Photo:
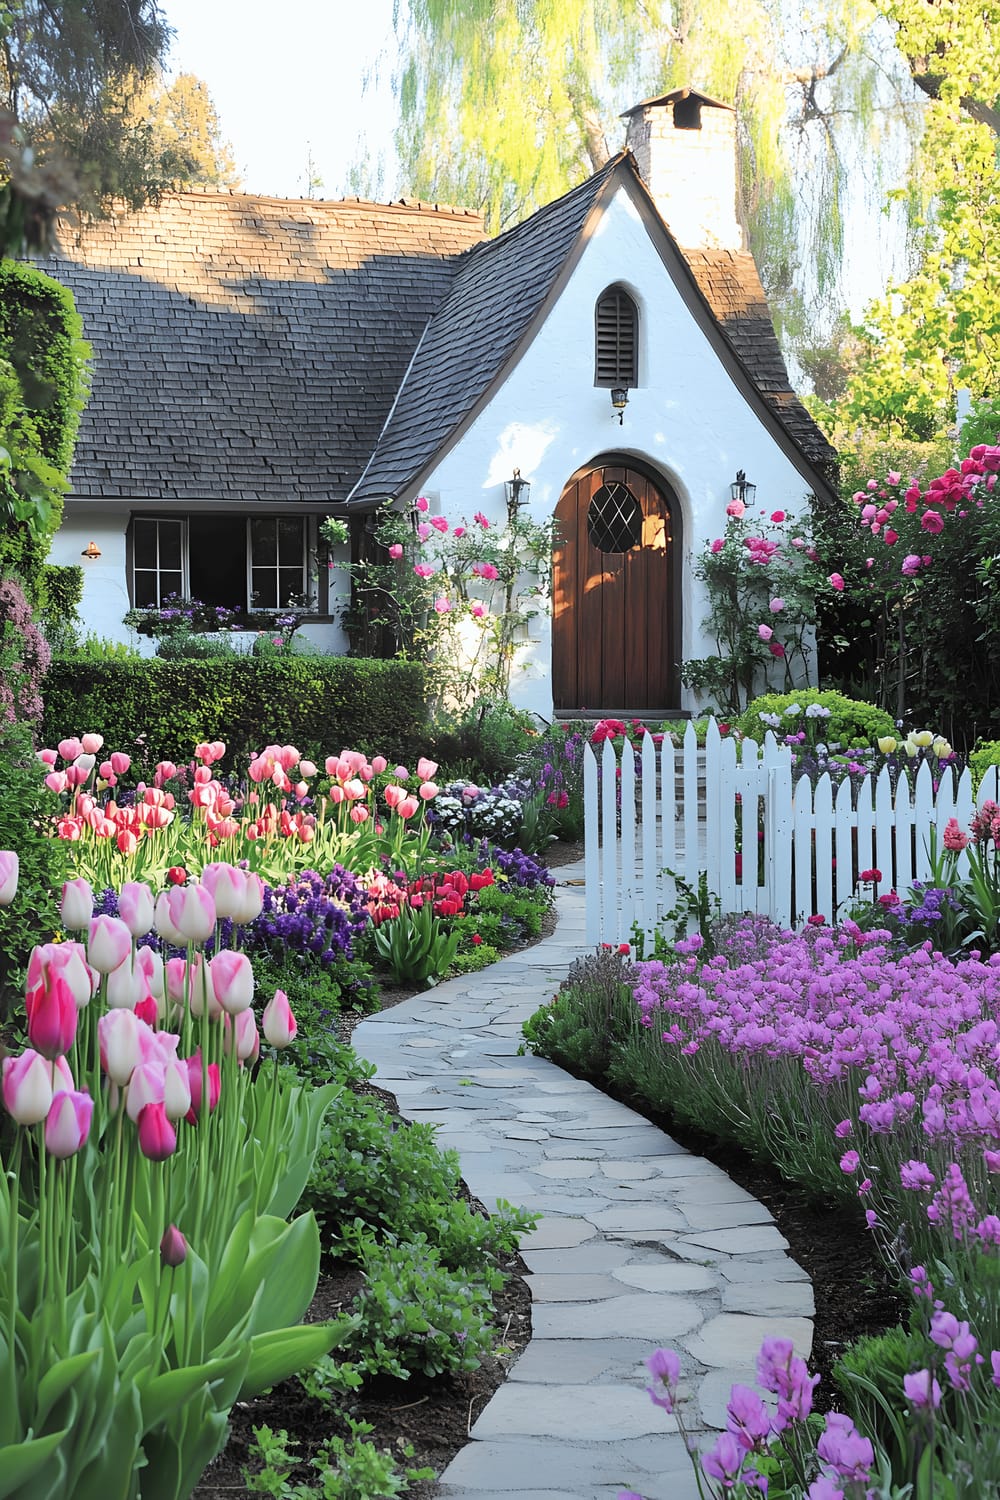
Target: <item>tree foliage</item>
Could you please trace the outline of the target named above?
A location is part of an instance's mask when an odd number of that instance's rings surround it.
[[[55,210],[71,205],[97,213],[115,196],[136,207],[167,184],[153,151],[151,129],[136,118],[132,106],[136,91],[166,50],[169,32],[155,0],[5,0],[0,5],[0,253],[46,248]]]
[[[161,77],[145,89],[136,102],[136,112],[151,128],[153,150],[162,172],[179,188],[219,190],[239,187],[240,181],[230,144],[224,138],[215,105],[204,81],[190,73],[182,73],[169,82]]]

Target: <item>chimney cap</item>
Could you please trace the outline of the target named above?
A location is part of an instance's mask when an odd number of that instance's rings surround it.
[[[678,88],[663,94],[643,100],[621,113],[620,118],[626,118],[647,107],[662,105],[692,98],[702,104],[735,112],[735,106],[706,95],[699,91],[688,88]]]

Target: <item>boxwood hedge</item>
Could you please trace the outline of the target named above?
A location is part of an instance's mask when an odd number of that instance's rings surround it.
[[[229,749],[224,767],[238,766],[248,752],[268,742],[292,743],[311,759],[352,747],[405,759],[426,749],[428,672],[420,663],[321,656],[203,661],[118,660],[96,661],[54,657],[44,684],[43,743],[54,747],[61,738],[88,732],[103,734],[107,751],[121,749],[148,771],[161,758],[186,763],[200,740],[223,740]]]

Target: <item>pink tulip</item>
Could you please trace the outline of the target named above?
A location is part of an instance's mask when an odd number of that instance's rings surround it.
[[[146,1104],[140,1112],[138,1119],[138,1140],[140,1151],[149,1159],[155,1161],[163,1161],[175,1152],[177,1144],[176,1131],[167,1117],[163,1102]]]
[[[56,794],[60,794],[68,788],[69,784],[66,771],[52,771],[45,776],[44,781],[45,786],[52,792]]]
[[[126,1009],[135,1010],[138,1005],[145,1000],[148,992],[144,974],[141,968],[133,964],[131,953],[117,969],[106,975],[106,1001],[109,1009]]]
[[[141,973],[148,993],[158,1000],[164,999],[164,964],[160,954],[149,946],[139,946],[136,951],[135,957],[136,967]]]
[[[53,1099],[60,1093],[75,1091],[76,1087],[70,1067],[65,1056],[59,1056],[53,1061],[50,1078],[52,1086]]]
[[[303,759],[299,764],[299,773],[301,777],[306,778],[314,777],[317,773],[317,767],[312,761]]]
[[[387,805],[391,808],[396,808],[406,798],[406,793],[403,787],[393,784],[389,784],[384,789],[384,798]]]
[[[154,926],[158,935],[172,945],[182,947],[186,945],[186,940],[176,927],[172,919],[171,908],[169,899],[171,891],[162,891],[156,899],[154,910]]]
[[[439,789],[437,785],[432,781],[426,781],[419,788],[419,797],[426,801],[431,800],[438,795]]]
[[[86,964],[86,952],[82,944],[71,941],[41,945],[33,949],[29,959],[27,979],[27,990],[33,990],[49,982],[50,975],[59,974],[72,991],[78,1011],[87,1005],[94,994],[99,977]]]
[[[224,742],[215,741],[211,743],[210,748],[212,755],[213,761],[219,761],[225,756],[226,750],[226,746]]]
[[[231,1020],[227,1017],[224,1038],[224,1047],[227,1054],[235,1047],[237,1059],[241,1062],[254,1062],[259,1055],[260,1041],[256,1020],[252,1008],[238,1013]]]
[[[209,964],[212,986],[216,997],[223,1010],[230,1015],[236,1015],[246,1010],[253,1004],[254,978],[251,962],[245,953],[226,949],[219,952]]]
[[[110,762],[113,774],[119,777],[127,773],[131,765],[131,758],[125,753],[116,751],[111,754],[110,758]]]
[[[431,779],[438,769],[438,763],[432,762],[422,757],[418,760],[417,769],[417,776],[420,781],[427,781]]]
[[[119,913],[134,940],[140,938],[151,931],[154,921],[155,905],[152,891],[149,886],[141,882],[126,882],[120,890],[118,900]]]
[[[172,762],[165,760],[158,763],[154,772],[154,786],[161,787],[164,782],[172,780],[177,775],[177,770],[176,765]]]
[[[18,1124],[29,1126],[39,1123],[47,1117],[53,1101],[52,1074],[51,1064],[34,1050],[26,1049],[21,1055],[4,1057],[2,1064],[2,1094],[5,1107]]]
[[[185,1118],[191,1109],[192,1102],[190,1076],[186,1061],[171,1057],[163,1064],[164,1076],[163,1102],[168,1119],[173,1122]]]
[[[189,1124],[196,1124],[201,1115],[203,1095],[202,1059],[200,1048],[193,1055],[183,1061],[187,1068],[191,1095],[191,1107],[185,1118]],[[218,1065],[213,1063],[207,1067],[208,1089],[208,1108],[210,1115],[218,1105],[221,1089],[221,1080]]]
[[[377,775],[382,774],[386,769],[388,764],[385,757],[380,755],[373,757],[371,763],[373,772]]]
[[[419,808],[419,803],[417,798],[412,796],[407,796],[400,802],[396,808],[397,815],[405,820],[413,816]]]
[[[349,814],[351,821],[358,825],[367,821],[369,817],[369,812],[366,806],[356,804],[351,809]]]
[[[264,884],[262,879],[258,874],[250,872],[246,877],[246,887],[243,900],[239,908],[234,914],[233,920],[238,924],[244,926],[253,921],[261,913],[263,906]]]
[[[76,1034],[78,1012],[73,992],[62,976],[57,973],[48,975],[46,982],[26,994],[27,1026],[28,1037],[32,1047],[45,1058],[52,1060],[67,1052],[72,1045]]]
[[[246,896],[247,874],[232,864],[220,862],[213,862],[205,866],[200,878],[202,886],[209,892],[215,903],[216,914],[218,918],[234,917],[241,908]]]
[[[147,991],[137,1002],[135,1006],[135,1013],[139,1019],[151,1027],[155,1026],[160,1016],[160,1007],[155,997]]]
[[[174,928],[181,936],[183,942],[203,943],[213,934],[216,920],[216,907],[209,890],[199,882],[180,887],[176,886],[165,892],[170,920]]]
[[[345,793],[343,787],[338,784],[334,784],[330,790],[330,800],[334,805],[338,805],[345,800]]]
[[[297,1032],[297,1024],[284,991],[278,989],[264,1011],[262,1019],[262,1030],[267,1043],[278,1051],[290,1044]]]
[[[79,738],[73,737],[62,740],[58,743],[58,750],[60,755],[65,762],[75,761],[83,751],[83,746]]]
[[[171,1224],[164,1233],[160,1243],[161,1264],[167,1268],[174,1269],[183,1264],[187,1255],[187,1244],[184,1236],[176,1226]]]
[[[123,1088],[127,1084],[134,1070],[142,1060],[142,1033],[149,1030],[130,1009],[115,1009],[107,1012],[98,1019],[98,1026],[101,1066],[112,1082]]]
[[[101,780],[110,785],[114,785],[116,780],[110,760],[106,760],[100,764],[98,773]]]
[[[83,752],[89,755],[95,755],[104,746],[104,738],[101,734],[89,733],[83,735],[81,743]]]
[[[129,1081],[126,1098],[126,1111],[132,1122],[137,1123],[142,1109],[152,1103],[164,1104],[165,1066],[161,1061],[146,1061],[139,1064],[134,1070]]]
[[[17,890],[19,874],[19,855],[13,851],[0,851],[0,906],[10,905],[13,901]]]
[[[88,935],[88,961],[91,967],[101,973],[109,973],[120,966],[131,953],[132,945],[132,935],[123,920],[101,914],[91,920]]]
[[[54,767],[58,756],[57,751],[52,749],[44,748],[37,752],[37,757],[41,763],[49,767]]]

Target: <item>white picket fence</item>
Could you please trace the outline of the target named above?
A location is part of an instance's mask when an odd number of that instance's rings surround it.
[[[588,744],[584,752],[586,932],[588,943],[629,941],[634,923],[649,938],[676,901],[676,879],[696,890],[702,872],[725,913],[761,912],[785,927],[801,926],[814,913],[832,921],[853,898],[906,890],[931,875],[931,830],[937,830],[938,848],[947,821],[954,816],[965,831],[975,810],[987,800],[999,801],[997,768],[990,768],[974,799],[968,770],[957,780],[946,767],[935,795],[929,764],[922,763],[914,779],[901,773],[894,792],[887,767],[854,787],[846,777],[835,791],[827,773],[813,787],[806,775],[793,779],[791,750],[767,734],[763,745],[721,737],[712,719],[702,752],[690,724],[680,748],[665,737],[658,749],[649,733],[643,736],[638,776],[633,748],[626,744],[620,757],[606,740],[598,757]],[[859,873],[873,868],[882,872],[878,888],[857,889]]]

